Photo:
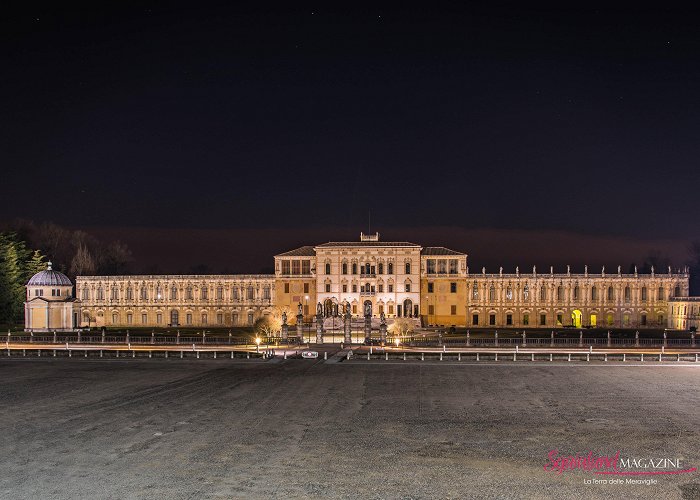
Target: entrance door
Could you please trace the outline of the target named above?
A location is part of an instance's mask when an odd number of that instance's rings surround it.
[[[406,299],[403,304],[404,311],[404,315],[407,316],[412,316],[413,311],[412,310],[412,302],[410,299]]]
[[[574,310],[572,313],[572,323],[575,328],[581,328],[582,323],[581,318],[582,320],[582,314],[580,310]]]

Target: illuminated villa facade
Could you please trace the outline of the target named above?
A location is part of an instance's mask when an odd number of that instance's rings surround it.
[[[583,273],[555,273],[551,268],[543,272],[535,268],[510,272],[487,273],[485,268],[475,274],[467,268],[467,254],[441,247],[425,247],[411,242],[382,242],[377,235],[363,235],[357,242],[331,242],[299,248],[274,256],[275,273],[271,275],[182,275],[78,276],[76,286],[76,307],[80,307],[79,322],[81,327],[164,327],[168,326],[217,327],[246,326],[263,316],[286,310],[290,324],[294,324],[299,303],[305,320],[310,322],[319,309],[324,316],[334,315],[349,303],[352,316],[362,317],[366,304],[371,304],[372,316],[385,315],[391,323],[396,317],[406,317],[426,325],[530,328],[581,327],[678,328],[680,324],[670,303],[688,297],[689,274],[686,268],[678,272],[622,273],[620,269],[592,273],[585,267]]]

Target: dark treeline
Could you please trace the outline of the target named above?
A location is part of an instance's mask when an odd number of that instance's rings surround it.
[[[14,233],[0,233],[0,322],[7,324],[21,322],[23,315],[23,304],[25,297],[25,285],[31,276],[46,268],[44,255],[38,250],[33,250]]]
[[[38,249],[52,261],[53,268],[60,271],[69,276],[72,280],[79,275],[116,275],[129,273],[132,260],[131,252],[127,246],[119,241],[105,242],[99,240],[85,231],[66,228],[50,222],[37,223],[29,220],[19,219],[8,225],[6,230],[15,234],[31,248]]]

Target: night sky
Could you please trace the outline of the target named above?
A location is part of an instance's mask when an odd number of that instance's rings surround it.
[[[4,12],[0,24],[0,111],[0,161],[3,183],[0,218],[45,220],[127,242],[134,252],[136,269],[154,265],[169,273],[202,263],[219,270],[254,273],[272,264],[272,255],[299,245],[358,238],[371,210],[372,228],[388,239],[449,246],[469,254],[470,266],[592,265],[640,262],[650,251],[657,251],[682,265],[687,242],[699,237],[697,160],[700,156],[700,18],[696,12],[630,9],[604,10],[444,8],[428,3],[418,10],[352,10],[294,5],[275,10],[270,7],[209,6],[201,2],[182,9],[163,4],[95,10],[29,7],[22,11]]]

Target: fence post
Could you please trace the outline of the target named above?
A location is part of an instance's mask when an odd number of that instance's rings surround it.
[[[568,360],[570,363],[571,359],[571,353],[569,353],[568,356]]]
[[[535,362],[533,361],[535,361],[534,357],[534,353],[531,353],[531,361]]]
[[[642,352],[641,355],[640,362],[643,362],[644,360],[644,355]]]
[[[476,356],[476,360],[478,363],[479,359],[479,354],[477,351]]]
[[[461,361],[461,353],[458,353],[458,361]]]
[[[424,354],[422,351],[421,356],[421,361],[424,361]]]
[[[495,357],[494,361],[498,361],[498,353],[495,353]]]
[[[550,341],[550,347],[553,347],[554,345],[554,331],[551,332]]]
[[[552,362],[553,360],[553,355],[551,352],[549,356],[549,361]]]
[[[441,351],[440,356],[440,361],[443,361],[443,354]]]
[[[625,362],[626,360],[626,355],[627,354],[623,353],[623,360],[621,361]]]

